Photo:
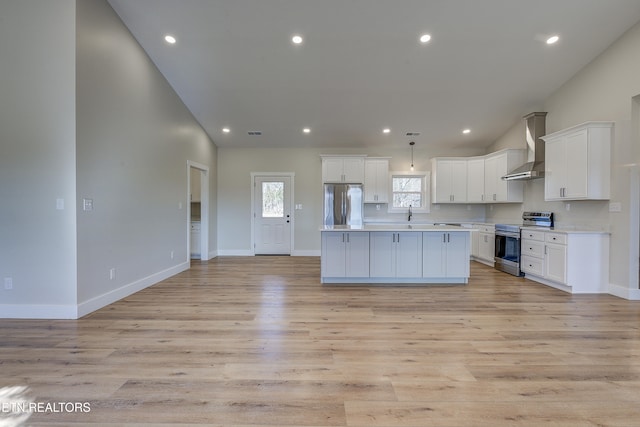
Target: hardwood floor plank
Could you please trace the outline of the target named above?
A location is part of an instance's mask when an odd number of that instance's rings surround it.
[[[27,385],[35,402],[90,402],[90,413],[37,413],[28,421],[31,426],[155,427],[222,426],[233,427],[288,426],[312,427],[329,426],[636,426],[639,418],[640,396],[640,303],[603,295],[572,295],[474,263],[468,286],[322,286],[318,257],[222,257],[206,262],[195,261],[190,269],[76,321],[0,320],[0,386]]]

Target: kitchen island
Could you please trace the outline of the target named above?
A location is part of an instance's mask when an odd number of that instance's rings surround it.
[[[358,226],[326,226],[321,228],[321,283],[416,284],[464,284],[468,283],[470,258],[470,229],[451,225],[396,224],[385,225],[378,224]]]

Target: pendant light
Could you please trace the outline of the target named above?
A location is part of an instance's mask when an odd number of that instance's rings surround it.
[[[411,148],[411,163],[410,170],[413,171],[414,171],[414,148],[415,142],[411,141],[413,142],[409,142],[409,144]]]

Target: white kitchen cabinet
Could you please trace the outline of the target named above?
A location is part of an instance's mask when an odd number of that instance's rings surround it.
[[[441,233],[432,232],[428,233],[423,233],[423,277],[443,278],[454,277],[468,277],[469,273],[469,232],[443,232]]]
[[[467,158],[467,203],[483,203],[485,199],[485,156],[480,157]]]
[[[365,176],[364,181],[364,203],[388,203],[389,199],[389,158],[366,158],[364,165]]]
[[[567,262],[567,245],[547,243],[545,249],[546,251],[544,260],[545,272],[545,278],[561,284],[567,284],[567,278],[566,274],[567,268],[566,262]]]
[[[321,265],[322,273],[322,277],[369,277],[369,233],[365,232],[337,232],[326,232],[322,233],[322,261]]]
[[[601,232],[570,232],[542,231],[523,229],[521,244],[521,269],[525,274],[526,278],[572,293],[599,293],[606,292],[608,286],[609,266],[609,234]]]
[[[190,229],[190,259],[199,259],[201,256],[201,222],[197,221],[192,221]]]
[[[549,201],[560,200],[607,200],[610,196],[610,178],[611,138],[613,127],[613,122],[588,122],[564,130],[547,135],[541,138],[545,141],[545,200]]]
[[[466,158],[432,158],[432,203],[467,203],[467,162]]]
[[[475,229],[476,241],[471,243],[475,246],[472,249],[472,259],[492,267],[494,266],[495,240],[495,226],[491,224],[473,224],[473,228]]]
[[[364,161],[366,156],[359,156],[321,156],[322,162],[322,175],[323,183],[364,183]]]
[[[522,181],[513,180],[505,181],[500,178],[505,175],[525,162],[525,154],[524,150],[514,149],[506,149],[490,154],[485,157],[484,170],[484,202],[489,203],[514,203],[523,202],[523,185]]]
[[[495,261],[495,232],[485,232],[481,231],[479,234],[479,251],[478,258],[488,265],[493,266]]]
[[[422,233],[414,232],[375,232],[370,234],[370,276],[382,278],[398,277],[405,278],[416,278],[422,276]]]

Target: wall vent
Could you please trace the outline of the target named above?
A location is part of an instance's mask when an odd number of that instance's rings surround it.
[[[260,131],[248,131],[248,135],[254,136],[258,136],[262,135],[262,132]]]
[[[408,132],[407,131],[406,136],[419,136],[420,134],[420,132]]]

